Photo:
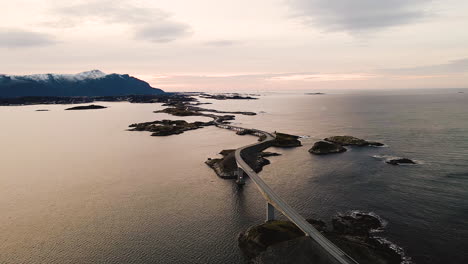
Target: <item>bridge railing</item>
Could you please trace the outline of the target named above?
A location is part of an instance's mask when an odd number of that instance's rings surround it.
[[[262,142],[256,143],[237,149],[235,153],[235,156],[238,167],[241,168],[244,173],[246,173],[255,184],[267,202],[267,220],[273,220],[274,215],[273,208],[274,207],[284,215],[308,236],[312,239],[314,250],[322,258],[316,262],[319,263],[346,264],[358,264],[355,260],[350,257],[339,248],[327,239],[304,218],[295,210],[275,193],[254,171],[243,159],[243,155],[251,155],[254,153],[262,151],[272,145],[274,138],[271,134],[259,130],[255,130],[266,136],[266,139]]]

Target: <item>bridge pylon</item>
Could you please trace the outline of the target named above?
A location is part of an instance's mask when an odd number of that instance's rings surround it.
[[[237,178],[236,183],[239,185],[244,185],[245,183],[245,173],[242,168],[238,166],[237,171]]]
[[[268,202],[266,204],[266,221],[270,221],[275,220],[275,209],[273,205]]]

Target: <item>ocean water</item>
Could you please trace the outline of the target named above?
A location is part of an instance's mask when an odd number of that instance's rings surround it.
[[[253,183],[238,189],[233,181],[219,179],[203,162],[209,157],[214,157],[223,149],[235,148],[254,142],[256,138],[249,136],[238,136],[230,131],[209,127],[170,137],[151,137],[148,132],[126,132],[128,125],[138,122],[180,118],[151,112],[163,108],[158,104],[103,103],[108,109],[87,111],[64,111],[67,105],[0,107],[0,189],[0,263],[243,263],[243,258],[237,246],[238,233],[265,220],[265,202]],[[271,149],[284,155],[269,158],[272,162],[260,174],[270,186],[304,216],[328,220],[334,215],[356,210],[374,212],[388,223],[384,232],[377,234],[402,247],[415,263],[468,263],[468,93],[461,94],[453,90],[364,93],[333,93],[322,95],[305,95],[301,93],[271,93],[262,95],[259,100],[241,101],[202,100],[214,103],[203,107],[224,110],[259,112],[258,116],[239,116],[234,122],[242,126],[307,136],[302,139],[303,147],[291,149]],[[346,134],[386,143],[386,148],[351,148],[346,153],[329,156],[314,156],[307,152],[315,141],[328,136]],[[408,157],[419,163],[413,166],[391,166],[383,161],[389,157]],[[190,117],[185,120],[209,120],[201,117]],[[50,112],[35,112],[45,108]]]

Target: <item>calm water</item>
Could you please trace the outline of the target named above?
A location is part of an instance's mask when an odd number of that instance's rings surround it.
[[[0,263],[243,263],[236,241],[239,232],[264,220],[264,201],[252,183],[239,190],[233,182],[219,179],[203,162],[223,149],[238,147],[256,141],[252,136],[236,136],[233,132],[210,127],[170,137],[151,137],[145,132],[127,132],[126,128],[130,123],[177,118],[151,112],[163,108],[158,105],[118,103],[102,103],[110,108],[93,111],[64,111],[66,105],[40,106],[0,107],[0,166]],[[403,247],[416,263],[468,263],[468,94],[458,94],[453,91],[425,93],[419,90],[413,94],[394,92],[390,94],[332,94],[320,96],[305,96],[301,94],[269,94],[256,101],[214,101],[210,107],[221,110],[263,111],[255,117],[239,116],[235,122],[244,126],[311,136],[303,141],[304,147],[288,150],[276,149],[284,155],[270,158],[272,162],[261,174],[274,190],[305,216],[327,219],[338,212],[353,210],[373,211],[389,222],[385,233],[380,234]],[[354,149],[343,154],[323,157],[313,156],[306,152],[317,139],[338,134],[348,134],[385,143],[389,147]],[[383,156],[409,157],[421,163],[415,166],[390,166],[377,157]],[[185,120],[207,120],[199,116]],[[51,112],[34,112],[45,107]]]

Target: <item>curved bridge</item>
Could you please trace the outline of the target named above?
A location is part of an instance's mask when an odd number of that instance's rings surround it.
[[[357,264],[357,262],[350,257],[326,238],[295,210],[275,193],[255,172],[243,159],[243,155],[247,155],[262,151],[271,146],[275,138],[272,134],[259,130],[253,129],[249,129],[259,136],[263,135],[267,138],[261,142],[256,143],[239,148],[235,152],[235,157],[238,168],[237,184],[244,184],[244,175],[248,175],[255,184],[267,202],[266,211],[266,221],[274,220],[275,216],[275,208],[285,216],[314,241],[313,246],[316,251],[322,258],[318,263],[349,264]],[[224,123],[216,123],[217,127],[238,131],[246,130],[245,128],[223,124]]]

